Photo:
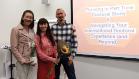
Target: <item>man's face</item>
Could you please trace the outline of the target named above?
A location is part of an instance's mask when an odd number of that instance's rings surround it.
[[[62,21],[66,19],[65,18],[66,14],[65,14],[64,10],[57,10],[56,13],[56,19],[57,17],[58,21]]]

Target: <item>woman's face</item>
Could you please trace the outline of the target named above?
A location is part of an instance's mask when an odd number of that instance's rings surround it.
[[[27,14],[26,12],[23,18],[23,22],[24,26],[28,26],[32,23],[33,19],[33,15],[31,13],[27,12]]]
[[[40,24],[39,27],[41,31],[42,32],[46,32],[48,26],[47,23],[43,23],[45,24]]]

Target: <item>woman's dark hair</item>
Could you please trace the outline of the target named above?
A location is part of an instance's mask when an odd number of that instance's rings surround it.
[[[55,43],[51,30],[50,31],[50,27],[49,22],[44,18],[40,18],[37,24],[37,32],[36,33],[40,38],[41,40],[41,30],[39,26],[41,24],[47,24],[47,26],[46,35],[51,42],[54,47]],[[41,44],[41,41],[40,42]]]
[[[30,10],[25,10],[22,15],[21,19],[20,24],[23,25],[23,21],[24,23],[23,18],[24,17],[26,13],[31,13],[33,17],[33,19],[32,23],[31,23],[29,28],[33,29],[34,27],[34,15],[32,11]]]

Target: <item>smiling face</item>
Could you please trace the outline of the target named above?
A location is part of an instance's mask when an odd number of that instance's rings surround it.
[[[42,32],[46,32],[48,26],[47,23],[42,23],[44,24],[40,24],[39,27],[41,31]]]
[[[23,20],[23,24],[24,26],[28,26],[32,23],[33,19],[33,15],[31,13],[27,12],[27,14],[26,12],[22,19]]]
[[[57,18],[59,22],[61,22],[65,20],[65,15],[66,17],[65,11],[61,9],[57,9],[56,14],[56,18]]]

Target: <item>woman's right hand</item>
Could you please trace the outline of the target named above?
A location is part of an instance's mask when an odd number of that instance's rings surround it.
[[[23,64],[29,64],[33,63],[33,60],[28,60]]]
[[[19,63],[24,64],[30,64],[34,61],[24,59]]]
[[[60,60],[60,58],[54,58],[53,63],[58,64]]]

